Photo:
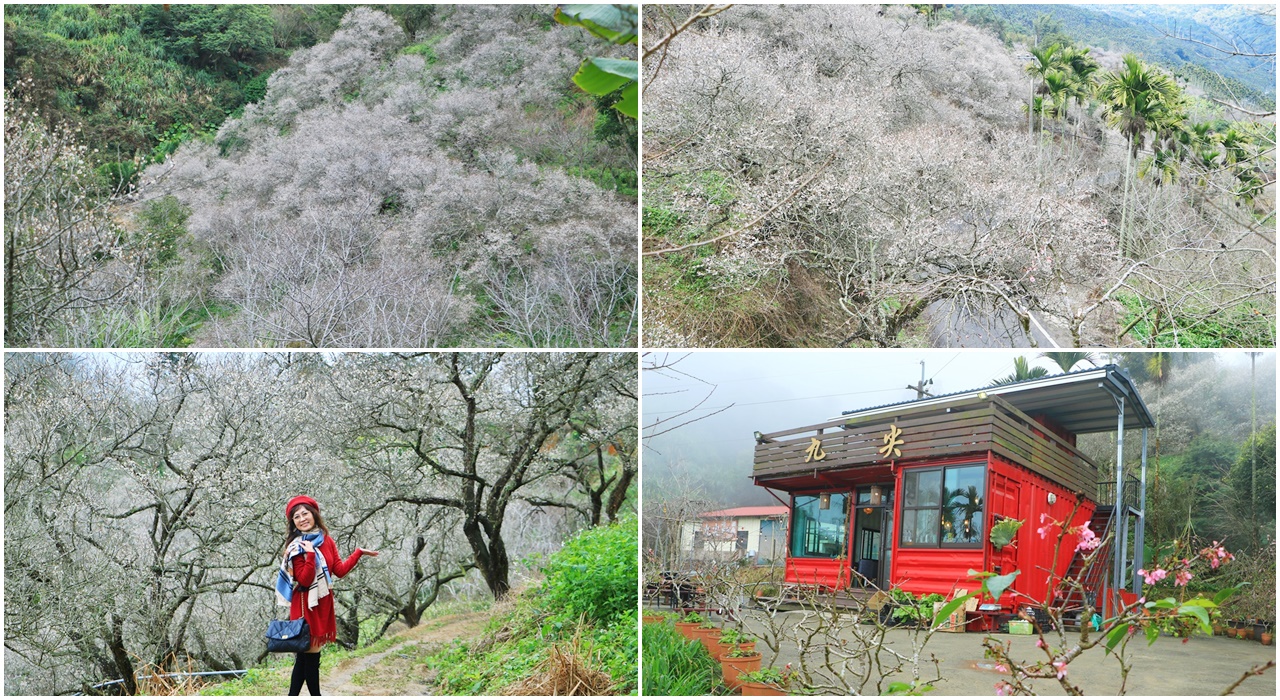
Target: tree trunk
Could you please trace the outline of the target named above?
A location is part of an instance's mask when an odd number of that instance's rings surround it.
[[[111,620],[111,630],[108,645],[116,670],[120,675],[126,695],[137,695],[137,683],[133,666],[123,638],[123,620],[118,616],[113,614]]]
[[[610,492],[605,512],[610,522],[615,522],[620,511],[625,502],[629,488],[635,478],[635,468],[624,466]]]
[[[1125,184],[1125,188],[1122,203],[1122,216],[1120,224],[1119,237],[1119,251],[1122,257],[1126,254],[1125,247],[1125,240],[1129,193],[1130,187],[1130,176],[1131,164],[1133,159],[1131,155],[1126,158],[1126,167],[1124,180]]]
[[[509,577],[509,561],[503,541],[499,532],[489,533],[489,544],[485,543],[485,535],[479,522],[474,519],[468,519],[463,525],[463,531],[474,554],[477,566],[496,601],[503,599],[510,590]]]

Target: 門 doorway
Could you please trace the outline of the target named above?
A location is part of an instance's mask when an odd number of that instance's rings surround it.
[[[854,545],[851,566],[859,575],[854,577],[854,581],[864,586],[869,584],[881,589],[887,588],[892,542],[892,487],[887,484],[857,488],[853,522]]]

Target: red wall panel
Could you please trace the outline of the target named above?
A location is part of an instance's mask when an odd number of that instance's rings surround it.
[[[896,548],[892,558],[892,581],[894,586],[917,595],[932,593],[947,595],[959,588],[975,591],[979,584],[968,576],[969,569],[982,570],[983,554],[982,549],[944,549]]]
[[[993,483],[1003,479],[1018,482],[1020,495],[1016,503],[1016,512],[1004,512],[999,514],[1025,521],[1014,541],[1016,552],[1016,568],[1021,571],[1011,590],[1028,597],[1037,602],[1044,602],[1049,591],[1050,569],[1057,578],[1066,572],[1074,555],[1079,536],[1071,535],[1064,536],[1059,548],[1058,539],[1061,528],[1055,526],[1048,529],[1043,537],[1037,531],[1050,523],[1047,519],[1042,522],[1042,514],[1059,521],[1067,521],[1077,500],[1069,490],[994,455],[989,467]],[[1092,518],[1095,506],[1091,500],[1084,499],[1073,519],[1062,527],[1077,527]],[[1000,601],[1008,605],[1012,599],[1007,593]],[[1048,504],[1050,493],[1056,497],[1056,504]],[[1058,547],[1055,565],[1055,547]]]
[[[849,584],[848,563],[847,559],[805,558],[799,558],[787,557],[786,562],[785,581],[790,583],[815,584],[837,589],[842,589]]]

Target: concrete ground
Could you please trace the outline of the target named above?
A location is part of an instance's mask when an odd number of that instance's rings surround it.
[[[1149,647],[1144,638],[1133,638],[1127,647],[1132,666],[1125,691],[1128,695],[1158,696],[1218,695],[1250,668],[1277,659],[1275,646],[1263,646],[1259,642],[1213,637],[1195,636],[1185,643],[1180,639],[1161,637]],[[984,658],[982,642],[986,634],[970,633],[935,633],[925,647],[925,657],[931,654],[938,658],[942,679],[928,695],[994,695],[994,684],[1004,676],[992,669],[993,661]],[[1118,663],[1099,649],[1088,651],[1068,667],[1069,678],[1088,695],[1115,695],[1120,688],[1121,676]],[[1277,669],[1245,680],[1235,691],[1236,695],[1265,696],[1275,697],[1277,693]],[[1012,658],[1030,661],[1046,660],[1044,652],[1034,647],[1037,637],[994,634],[1002,642],[1012,642]],[[887,644],[909,653],[911,648],[910,632],[892,629],[886,636]],[[1056,680],[1036,680],[1033,687],[1036,693],[1046,695],[1066,695]],[[775,665],[779,667],[799,661],[798,647],[790,645],[783,648]],[[744,627],[758,635],[763,631],[759,623],[748,620]],[[772,652],[760,644],[759,648],[768,664]],[[1078,639],[1078,633],[1068,633],[1068,640]],[[1055,636],[1051,633],[1045,638],[1053,645]],[[874,687],[867,687],[866,694],[875,694]],[[799,613],[780,613],[795,616]]]

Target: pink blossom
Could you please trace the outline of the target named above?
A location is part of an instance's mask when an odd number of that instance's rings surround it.
[[[1042,512],[1040,518],[1040,522],[1043,524],[1049,516],[1048,513]]]
[[[1053,667],[1057,670],[1057,678],[1060,680],[1064,678],[1067,674],[1067,661],[1063,660],[1060,660],[1052,662]]]
[[[1038,638],[1035,643],[1036,647],[1043,649],[1047,648],[1046,644],[1042,638]]]
[[[1000,681],[995,684],[995,692],[997,696],[1002,696],[1013,695],[1014,689],[1012,685],[1005,681]]]
[[[1038,527],[1037,531],[1041,539],[1045,539],[1050,526],[1043,526],[1039,528]]]
[[[1145,583],[1148,585],[1152,585],[1161,580],[1165,579],[1169,573],[1162,569],[1157,569],[1148,573],[1145,569],[1139,569],[1138,574],[1144,577]]]
[[[1080,539],[1076,547],[1076,551],[1092,551],[1098,548],[1103,543],[1092,530],[1087,526],[1090,524],[1086,521],[1080,533]]]
[[[1193,576],[1190,570],[1186,569],[1183,569],[1176,574],[1175,581],[1178,586],[1186,586]]]
[[[1009,669],[1005,665],[1001,664],[997,664],[993,667],[997,672],[1004,673],[1008,673]]]

